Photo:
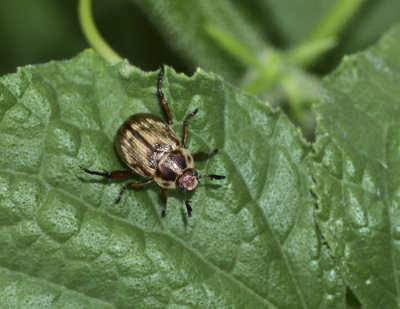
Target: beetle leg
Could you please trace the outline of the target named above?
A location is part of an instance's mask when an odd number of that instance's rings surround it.
[[[162,108],[168,123],[170,126],[172,123],[171,116],[168,104],[165,99],[162,90],[162,81],[164,74],[164,66],[162,65],[160,65],[160,71],[158,81],[157,96],[159,100],[159,102]]]
[[[189,202],[187,195],[187,191],[186,190],[184,191],[185,195],[185,204],[187,211],[189,217],[191,217],[192,209],[190,204],[190,200]]]
[[[126,189],[131,187],[134,188],[139,188],[143,186],[152,182],[153,180],[154,179],[149,179],[147,180],[136,182],[129,183],[123,186],[120,191],[118,196],[115,200],[115,203],[119,203],[119,202],[121,199],[123,194],[126,190]]]
[[[167,197],[165,192],[165,188],[162,188],[161,186],[160,191],[160,198],[162,205],[162,209],[161,216],[164,217],[165,217],[166,213],[167,201]]]
[[[191,153],[192,157],[196,160],[205,160],[212,157],[214,155],[218,153],[218,149],[215,149],[209,153],[201,152]]]
[[[135,172],[131,170],[120,170],[108,172],[108,171],[101,172],[97,171],[89,170],[81,166],[79,166],[82,170],[89,174],[101,176],[105,177],[109,179],[118,178],[122,178],[130,176],[134,174]]]
[[[197,107],[196,109],[185,117],[183,125],[183,130],[182,147],[184,148],[186,147],[186,143],[188,134],[188,120],[195,115],[198,111]]]

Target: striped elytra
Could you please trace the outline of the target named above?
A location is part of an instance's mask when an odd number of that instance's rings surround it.
[[[162,81],[164,74],[164,66],[161,67],[158,79],[157,95],[162,110],[166,118],[166,122],[154,115],[143,113],[132,115],[122,124],[116,134],[115,145],[118,154],[129,169],[109,172],[102,172],[88,169],[80,166],[82,170],[89,174],[102,176],[110,179],[127,177],[135,174],[139,174],[147,179],[140,181],[131,182],[123,186],[115,202],[119,202],[124,192],[129,188],[139,188],[154,181],[160,186],[160,197],[162,204],[161,216],[165,216],[166,212],[167,200],[165,189],[179,189],[184,192],[186,209],[189,216],[191,216],[192,210],[188,197],[188,191],[194,190],[199,183],[199,179],[207,177],[211,179],[224,179],[224,176],[212,174],[204,175],[199,175],[194,167],[194,160],[204,160],[210,158],[218,152],[217,148],[208,153],[200,152],[191,153],[185,148],[188,136],[188,120],[198,112],[198,108],[186,116],[183,125],[183,132],[182,143],[172,129],[172,122],[170,110],[162,92]]]
[[[169,189],[174,189],[179,186],[176,182],[178,176],[187,168],[194,168],[192,155],[186,149],[182,148],[179,140],[168,124],[156,116],[151,114],[140,113],[130,116],[121,126],[117,132],[115,143],[116,150],[124,163],[131,169],[137,173],[149,178],[153,178],[161,187]]]

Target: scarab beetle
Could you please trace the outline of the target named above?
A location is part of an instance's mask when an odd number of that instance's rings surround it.
[[[154,181],[160,186],[160,197],[162,204],[162,216],[166,215],[167,197],[164,189],[180,189],[184,191],[186,208],[189,218],[192,212],[187,192],[193,190],[198,186],[200,178],[208,177],[212,179],[224,179],[225,176],[211,174],[207,175],[199,175],[194,168],[194,159],[202,160],[210,158],[218,152],[217,148],[208,153],[202,152],[189,153],[185,148],[188,135],[188,120],[197,113],[198,108],[184,118],[182,143],[173,131],[170,111],[162,90],[162,82],[165,68],[161,66],[158,80],[157,95],[160,105],[166,118],[167,122],[152,114],[142,113],[132,115],[122,124],[117,133],[115,140],[115,148],[123,161],[130,169],[107,172],[100,172],[91,170],[78,166],[87,173],[102,176],[110,179],[127,177],[137,173],[149,179],[129,183],[122,187],[115,201],[117,204],[127,188],[139,188]]]

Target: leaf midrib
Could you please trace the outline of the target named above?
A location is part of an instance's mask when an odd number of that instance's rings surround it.
[[[40,176],[22,172],[6,171],[1,172],[10,173],[27,176],[27,175],[40,181],[46,183],[48,187],[63,194],[73,200],[75,200],[80,203],[88,209],[92,211],[106,216],[111,219],[128,225],[148,234],[159,235],[167,236],[168,237],[175,242],[179,244],[187,250],[203,261],[206,265],[224,276],[234,284],[247,291],[251,295],[257,298],[260,302],[265,304],[272,308],[276,308],[272,303],[260,296],[260,295],[225,271],[216,266],[207,259],[194,248],[190,246],[178,238],[173,234],[167,230],[161,231],[157,231],[152,229],[148,229],[138,225],[134,224],[126,219],[111,214],[103,210],[98,209],[91,204],[76,196],[62,189],[57,188],[43,180]],[[38,278],[38,280],[45,280],[39,277],[36,277],[31,275],[25,274],[26,276],[30,276],[33,278]],[[75,292],[85,295],[87,294],[77,291]],[[0,268],[8,269],[1,265]],[[79,227],[78,231],[81,229]],[[47,282],[53,283],[49,281]],[[94,297],[88,296],[92,298]]]

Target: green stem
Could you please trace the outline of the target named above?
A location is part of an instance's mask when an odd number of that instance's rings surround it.
[[[316,29],[309,38],[309,41],[319,40],[320,39],[327,38],[336,37],[338,34],[355,14],[366,0],[338,0],[330,11],[323,19]]]
[[[229,37],[229,35],[221,31],[209,23],[204,26],[204,31],[216,42],[230,54],[245,65],[256,69],[260,66],[259,62],[251,51],[250,51],[243,45],[238,42],[233,38]]]
[[[117,54],[107,43],[102,37],[98,31],[96,26],[92,15],[91,4],[91,0],[79,0],[79,17],[82,30],[87,40],[92,47],[104,58],[111,63],[116,63],[122,60],[122,57]]]
[[[336,38],[330,37],[326,37],[328,38],[323,38],[316,40],[311,41],[311,40],[306,41],[295,47],[290,50],[286,55],[286,59],[289,64],[297,65],[302,67],[306,67],[313,63],[317,59],[322,55],[336,46],[337,42]]]
[[[331,38],[324,38],[315,40],[302,45],[287,54],[266,46],[261,52],[256,53],[230,35],[220,30],[211,24],[205,24],[203,28],[206,34],[228,53],[244,65],[248,70],[247,78],[243,81],[242,88],[248,92],[255,94],[275,93],[279,96],[284,91],[288,99],[290,110],[293,117],[300,121],[304,114],[305,104],[319,96],[321,87],[314,79],[312,75],[298,68],[299,64],[306,64],[316,56],[330,48],[335,44],[335,40]],[[310,92],[305,94],[303,88],[303,84],[312,85]]]
[[[337,45],[338,35],[363,4],[367,0],[338,0],[327,14],[323,16],[322,20],[311,35],[302,43],[291,50],[287,55],[287,61],[290,63],[299,65],[305,67],[314,63],[322,55]]]

